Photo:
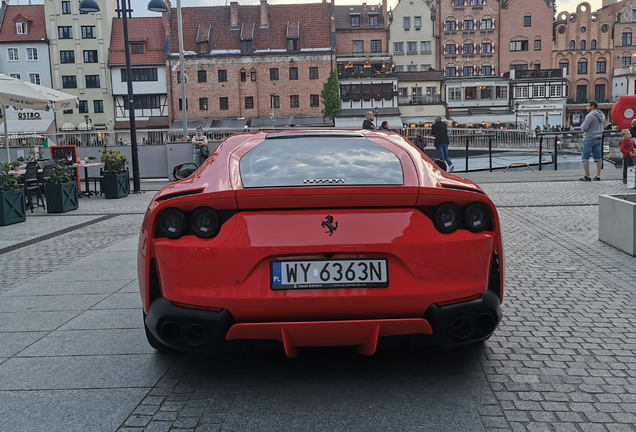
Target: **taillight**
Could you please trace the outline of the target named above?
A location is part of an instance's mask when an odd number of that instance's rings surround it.
[[[192,215],[190,221],[190,225],[195,235],[205,239],[214,237],[219,231],[220,227],[220,223],[218,215],[211,208],[205,207],[197,208]]]
[[[187,228],[187,222],[184,214],[180,210],[173,208],[169,208],[162,213],[159,220],[159,227],[163,235],[171,239],[177,239],[184,235]]]
[[[447,202],[440,205],[435,212],[433,221],[437,230],[442,233],[452,233],[460,226],[461,215],[459,207],[455,203]]]
[[[478,202],[474,202],[467,207],[465,213],[465,221],[467,229],[472,232],[480,232],[484,230],[489,225],[490,221],[490,214],[488,209],[484,203]]]

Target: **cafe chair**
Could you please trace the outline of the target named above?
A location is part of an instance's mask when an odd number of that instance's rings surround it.
[[[30,209],[32,214],[34,207],[32,196],[33,192],[37,193],[36,194],[36,204],[34,205],[41,206],[45,209],[45,205],[43,195],[40,188],[40,184],[37,178],[39,167],[36,163],[35,166],[31,166],[26,168],[26,172],[24,178],[24,185],[26,200],[26,202]]]
[[[36,166],[39,168],[39,166],[37,162],[31,161],[29,162],[27,162],[26,167],[27,169],[31,167]]]
[[[96,196],[98,195],[97,188],[97,183],[99,182],[100,187],[99,188],[99,195],[103,194],[102,182],[103,178],[103,170],[104,169],[100,168],[100,175],[98,176],[89,176],[88,178],[89,182],[93,181],[94,187],[94,195]]]

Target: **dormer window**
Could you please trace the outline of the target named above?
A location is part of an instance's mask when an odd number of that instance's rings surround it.
[[[350,18],[351,26],[354,27],[359,27],[360,25],[360,16],[358,15],[351,15]]]
[[[27,26],[26,22],[17,22],[16,24],[16,28],[17,34],[27,34]]]
[[[369,25],[372,26],[377,26],[378,24],[378,15],[369,15]]]
[[[209,52],[209,44],[206,40],[205,42],[197,42],[197,53],[200,54],[208,54]]]
[[[144,52],[144,44],[142,43],[131,43],[130,46],[131,50],[131,54],[143,54]]]
[[[298,51],[300,50],[299,43],[299,39],[297,38],[288,38],[287,41],[287,51]]]
[[[249,53],[253,52],[253,40],[251,39],[244,39],[246,40],[241,40],[241,52],[244,53]]]

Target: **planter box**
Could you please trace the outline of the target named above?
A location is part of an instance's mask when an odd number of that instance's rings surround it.
[[[101,186],[103,190],[106,199],[115,199],[123,197],[128,196],[130,192],[129,189],[129,175],[127,170],[125,173],[115,174],[104,174],[101,182]]]
[[[599,198],[599,240],[608,244],[632,256],[636,256],[636,194],[628,195],[601,195]],[[626,196],[626,200],[621,198]]]
[[[46,204],[48,213],[62,213],[77,209],[79,205],[78,187],[76,182],[68,182],[66,183],[58,184],[46,183],[45,188]]]
[[[10,192],[0,191],[0,226],[4,226],[25,221],[26,219],[26,209],[24,191],[22,188]]]

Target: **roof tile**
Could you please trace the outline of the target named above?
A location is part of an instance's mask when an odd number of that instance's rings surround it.
[[[141,42],[145,41],[144,54],[131,54],[130,58],[132,65],[154,64],[164,64],[164,55],[165,35],[161,17],[135,17],[127,19],[129,42]],[[111,36],[111,40],[108,57],[108,61],[109,65],[125,65],[125,60],[123,27],[121,18],[113,18],[113,22]]]
[[[39,41],[46,39],[46,29],[44,5],[7,5],[2,27],[0,29],[0,42],[17,41]],[[15,23],[21,20],[26,20],[30,22],[27,27],[27,34],[18,34]]]

